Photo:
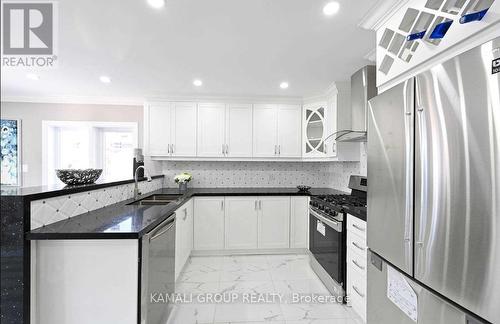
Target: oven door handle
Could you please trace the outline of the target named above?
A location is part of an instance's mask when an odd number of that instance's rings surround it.
[[[311,215],[312,215],[319,220],[335,230],[335,231],[340,232],[342,232],[342,224],[343,223],[328,219],[325,217],[321,215],[312,209],[310,208],[309,210]]]

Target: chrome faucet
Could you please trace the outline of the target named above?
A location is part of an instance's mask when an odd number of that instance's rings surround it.
[[[138,178],[137,173],[138,175],[138,170],[142,168],[144,171],[146,175],[148,183],[152,181],[152,179],[149,174],[149,173],[145,168],[145,167],[141,165],[142,166],[137,167],[134,173],[134,179],[135,183],[134,192],[134,200],[137,200],[142,193],[139,191],[138,184]]]

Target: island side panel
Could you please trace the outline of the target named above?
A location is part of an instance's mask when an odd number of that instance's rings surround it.
[[[25,276],[29,274],[29,249],[26,249],[24,240],[25,224],[25,209],[23,197],[1,197],[1,203],[0,218],[1,222],[0,231],[0,311],[1,315],[0,322],[8,324],[21,323],[29,323],[29,289],[26,294],[24,290],[29,288],[29,282],[25,282]]]
[[[106,324],[110,323],[137,324],[139,275],[138,262],[139,240],[119,239],[117,240],[42,240],[36,242],[35,257],[35,265],[36,273],[33,292],[35,296],[32,311],[37,324]]]

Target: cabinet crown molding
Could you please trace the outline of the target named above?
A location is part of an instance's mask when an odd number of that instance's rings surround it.
[[[372,30],[376,31],[400,8],[410,1],[408,0],[378,0],[372,8],[370,8],[359,22],[358,25],[360,27],[368,30]]]

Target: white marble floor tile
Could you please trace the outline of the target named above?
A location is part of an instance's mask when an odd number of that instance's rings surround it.
[[[195,283],[204,282],[218,282],[220,278],[221,272],[219,269],[210,265],[189,265],[180,275],[178,281],[181,282],[197,282]]]
[[[178,304],[180,305],[175,305],[173,311],[168,320],[167,324],[198,324],[213,323],[214,319],[215,309],[216,306],[212,304]]]
[[[224,262],[224,269],[229,270],[242,269],[250,267],[262,269],[269,269],[270,267],[268,260],[266,256],[258,255],[250,255],[246,256],[233,256],[225,257]]]
[[[220,304],[216,305],[215,318],[214,322],[242,322],[263,321],[267,322],[272,321],[282,321],[283,317],[280,306],[279,304],[251,304],[242,303],[238,304]]]
[[[224,270],[221,272],[220,281],[272,281],[271,272],[267,270],[258,268],[247,268],[242,270],[238,269],[232,270]]]
[[[344,305],[336,304],[311,304],[297,303],[295,304],[281,304],[281,308],[283,313],[284,318],[288,321],[293,320],[301,320],[322,319],[351,318]]]
[[[219,284],[218,280],[213,282],[181,282],[177,283],[175,289],[176,293],[181,294],[193,294],[194,296],[202,294],[213,293],[220,293]]]
[[[229,303],[205,304],[181,304],[175,305],[175,313],[168,323],[196,324],[262,324],[266,323],[281,324],[362,324],[349,308],[340,304],[318,304],[305,301],[298,303],[292,303],[292,294],[297,293],[303,295],[313,294],[324,296],[330,294],[309,265],[309,255],[252,255],[221,257],[191,257],[175,288],[178,293],[191,294],[195,296],[202,296],[206,294],[237,294],[239,298],[237,302]],[[271,303],[254,303],[242,302],[243,295],[250,294],[279,294],[285,298],[281,301],[278,297]]]
[[[221,281],[219,285],[219,291],[222,293],[235,293],[239,295],[248,294],[271,294],[275,292],[274,284],[270,281],[233,281],[223,282]]]
[[[284,323],[289,324],[363,324],[358,322],[354,319],[346,318],[342,319],[311,319],[307,320],[291,321],[287,321]]]

